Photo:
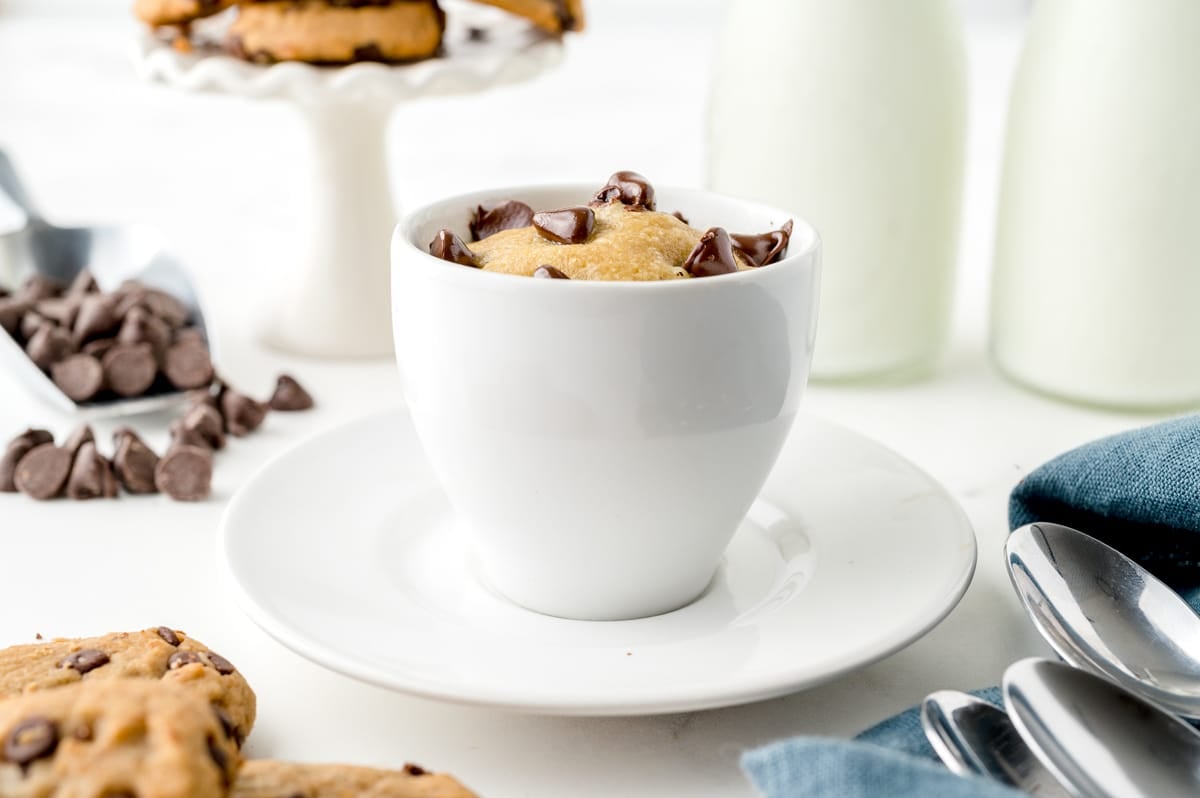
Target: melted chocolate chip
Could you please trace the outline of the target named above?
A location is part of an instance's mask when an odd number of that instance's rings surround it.
[[[217,672],[222,675],[232,675],[236,670],[232,663],[217,653],[209,651],[208,656],[209,661]]]
[[[167,670],[175,670],[191,664],[204,664],[202,659],[196,652],[185,650],[180,650],[171,654],[167,661]]]
[[[428,775],[428,771],[418,765],[410,763],[406,763],[403,767],[403,772],[408,775],[413,776],[423,776]]]
[[[550,279],[570,279],[567,275],[555,267],[548,265],[541,265],[533,273],[533,278]]]
[[[680,211],[676,210],[671,213],[672,217],[673,216],[685,224],[690,224],[688,220]]]
[[[110,662],[110,657],[103,651],[96,649],[84,649],[66,656],[57,666],[61,668],[71,668],[83,675]]]
[[[530,205],[514,200],[478,205],[473,212],[469,227],[473,240],[478,241],[505,230],[527,227],[533,224],[534,213]]]
[[[370,61],[379,62],[386,61],[383,51],[376,42],[371,42],[366,44],[355,47],[352,56],[352,61]]]
[[[177,647],[181,644],[181,639],[176,631],[168,627],[160,626],[155,630],[157,634],[163,641],[172,646]]]
[[[51,755],[57,747],[59,737],[57,725],[46,717],[36,716],[23,721],[12,729],[4,744],[4,757],[6,761],[16,764],[24,769],[37,760]]]
[[[743,255],[752,266],[759,267],[773,263],[785,256],[793,229],[793,221],[789,220],[779,230],[757,235],[733,234],[730,237],[734,248]]]
[[[639,173],[631,171],[619,171],[611,176],[606,185],[593,197],[592,204],[597,205],[619,202],[627,206],[632,210],[655,210],[655,194],[652,185]]]
[[[555,211],[535,213],[533,217],[533,224],[538,234],[547,239],[562,244],[578,244],[586,242],[593,231],[595,224],[595,212],[589,207],[574,207]]]
[[[439,231],[429,246],[430,254],[438,258],[465,266],[478,268],[480,265],[475,256],[463,241],[450,230],[444,229]]]
[[[738,264],[733,252],[731,238],[723,228],[711,228],[702,235],[698,244],[683,264],[683,268],[694,277],[706,277],[735,272],[738,270]]]
[[[221,772],[222,781],[227,784],[229,777],[228,771],[229,763],[229,756],[216,740],[210,736],[206,741],[209,754],[214,763]]]
[[[219,705],[213,704],[212,709],[226,737],[232,740],[240,747],[242,743],[242,738],[238,730],[236,725],[229,714]]]

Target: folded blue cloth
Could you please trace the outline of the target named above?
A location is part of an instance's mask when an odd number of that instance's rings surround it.
[[[1200,416],[1190,416],[1098,440],[1055,458],[1030,474],[1012,492],[1009,510],[1011,528],[1038,521],[1058,523],[1082,530],[1127,553],[1177,590],[1200,612]],[[1018,798],[1024,794],[981,778],[956,777],[939,764],[920,727],[918,709],[911,709],[879,724],[851,741],[809,737],[779,742],[745,754],[742,766],[764,798]],[[999,705],[999,690],[992,688],[976,694]]]

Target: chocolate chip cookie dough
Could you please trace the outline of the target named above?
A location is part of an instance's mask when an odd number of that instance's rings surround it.
[[[475,794],[448,775],[428,772],[411,764],[396,772],[356,766],[297,764],[262,760],[245,762],[231,793],[234,798],[341,798],[476,798]]]
[[[540,28],[550,33],[559,34],[569,31],[583,31],[585,24],[583,0],[478,0],[486,4],[495,6],[517,15],[527,18]]]
[[[231,51],[244,58],[263,63],[294,60],[325,64],[342,64],[360,61],[407,62],[431,57],[439,51],[445,26],[444,14],[434,0],[261,0],[242,4],[229,33]]]
[[[0,739],[4,748],[0,764],[0,794],[8,798],[45,798],[49,796],[168,798],[218,798],[227,795],[241,761],[234,740],[225,733],[221,719],[200,695],[163,682],[132,679],[113,682],[82,682],[58,689],[31,693],[0,702]],[[97,668],[98,655],[76,652],[68,668]]]
[[[81,682],[111,682],[127,680],[155,680],[171,684],[197,696],[213,707],[212,713],[219,718],[230,738],[240,745],[253,726],[256,713],[256,697],[247,682],[229,661],[180,631],[165,626],[136,632],[111,634],[86,639],[59,639],[12,647],[0,651],[0,699],[57,689]]]
[[[233,5],[235,0],[135,0],[134,12],[137,17],[149,25],[157,27],[166,26],[186,25],[194,21],[217,13]]]

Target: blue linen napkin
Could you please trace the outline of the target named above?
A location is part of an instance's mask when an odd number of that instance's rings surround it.
[[[1010,529],[1038,521],[1060,523],[1086,532],[1131,556],[1177,590],[1200,613],[1200,418],[1198,414],[1097,440],[1055,458],[1028,475],[1011,493],[1009,511]],[[939,764],[920,727],[919,710],[914,708],[883,722],[850,741],[813,737],[794,738],[746,753],[742,766],[764,798],[1019,798],[1023,793],[980,778],[960,778]],[[1000,706],[999,689],[991,688],[975,694]]]

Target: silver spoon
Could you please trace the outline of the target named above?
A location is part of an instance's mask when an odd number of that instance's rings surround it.
[[[86,267],[103,290],[112,290],[125,280],[134,280],[169,293],[184,303],[211,349],[213,345],[197,297],[182,265],[166,250],[162,236],[153,229],[139,225],[62,228],[49,224],[35,207],[8,156],[0,150],[0,188],[27,216],[25,228],[0,236],[0,288],[16,289],[35,273],[67,285]],[[16,341],[0,330],[0,363],[27,386],[59,409],[89,418],[119,416],[161,410],[183,402],[186,394],[179,392],[85,404],[76,404],[30,361]]]
[[[1200,734],[1184,721],[1109,680],[1059,662],[1031,658],[1009,666],[1003,678],[1003,693],[1010,717],[1026,743],[1072,793],[1080,798],[1193,798],[1200,793]]]
[[[932,693],[921,705],[921,723],[929,742],[947,768],[956,774],[982,776],[1042,798],[1068,798],[1069,794],[1023,741],[1006,712],[990,703],[961,692],[948,690]]]
[[[1013,531],[1006,544],[1006,558],[1011,581],[1039,632],[1066,662],[1106,677],[1186,718],[1200,718],[1200,618],[1178,594],[1118,551],[1072,528],[1039,522]]]

